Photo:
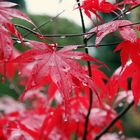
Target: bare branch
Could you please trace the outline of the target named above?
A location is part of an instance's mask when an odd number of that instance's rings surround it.
[[[102,132],[97,135],[94,139],[94,140],[98,140],[107,132],[108,132],[111,127],[114,126],[114,125],[122,116],[126,114],[129,109],[134,105],[134,101],[132,101],[129,105],[120,112],[116,118],[112,120],[108,126],[102,130]]]

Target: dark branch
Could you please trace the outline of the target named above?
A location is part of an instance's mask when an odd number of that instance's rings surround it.
[[[88,132],[88,126],[89,118],[91,111],[93,99],[92,90],[90,89],[89,104],[88,112],[85,119],[85,124],[84,129],[83,140],[87,140],[86,139]],[[82,25],[83,33],[86,34],[86,30],[83,16],[82,11],[80,7],[80,0],[77,0],[78,8],[79,6],[79,11],[81,19]],[[83,35],[83,42],[85,46],[85,51],[88,55],[88,48],[86,48],[87,44],[87,40],[86,37],[85,39]],[[89,75],[91,78],[92,75],[90,63],[88,60],[87,63]]]
[[[95,140],[99,140],[105,133],[109,131],[109,130],[121,117],[126,114],[129,109],[134,105],[134,101],[132,101],[128,106],[121,111],[115,119],[113,119],[107,127],[103,129],[103,131],[97,135],[94,139]]]
[[[95,35],[95,32],[85,32],[85,33],[71,34],[60,34],[46,35],[42,35],[42,36],[46,37],[50,37],[63,38],[63,39],[69,37],[74,37],[83,36],[84,37],[86,35],[90,34]],[[39,36],[40,34],[37,32],[33,30],[32,30],[29,28],[22,25],[15,24],[15,26],[23,29],[28,31],[33,34]],[[139,22],[136,22],[131,24],[127,24],[123,26],[119,26],[121,27],[119,28],[129,26],[133,26],[139,24],[140,24],[140,20]],[[96,32],[97,34],[97,31]]]

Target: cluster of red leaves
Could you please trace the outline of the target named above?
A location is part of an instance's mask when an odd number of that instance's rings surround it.
[[[84,11],[84,12],[87,16],[87,17],[93,21],[92,18],[92,14],[94,14],[98,20],[102,23],[104,23],[99,13],[105,13],[110,14],[108,13],[113,13],[117,15],[117,14],[118,13],[114,12],[118,10],[123,11],[124,7],[127,5],[129,5],[131,9],[132,5],[133,6],[140,4],[140,1],[138,0],[124,0],[121,2],[116,1],[117,3],[113,3],[113,0],[112,2],[105,0],[83,0],[83,1],[82,5],[78,8],[82,8]]]
[[[92,18],[91,13],[95,14],[95,15],[103,24],[103,21],[99,14],[97,13],[100,12],[105,13],[109,13],[114,12],[117,8],[118,7],[112,4],[113,3],[108,2],[105,0],[84,0],[82,4],[81,8],[84,9],[85,14],[92,20]]]
[[[16,107],[19,106],[19,103],[13,100],[8,97],[3,97],[0,102],[0,106],[4,106],[1,110],[3,113],[0,118],[0,139],[5,140],[23,140],[21,139],[28,140],[58,140],[60,139],[67,140],[72,138],[72,135],[76,135],[78,138],[82,138],[84,129],[85,116],[86,116],[88,109],[88,100],[86,96],[82,96],[76,97],[71,98],[69,102],[69,116],[71,117],[66,118],[64,109],[62,106],[58,105],[56,107],[52,107],[48,105],[46,105],[47,100],[43,100],[48,98],[46,98],[42,93],[40,93],[33,91],[28,98],[29,100],[30,98],[30,106],[26,108],[24,104],[20,104],[20,110]],[[89,119],[88,134],[88,139],[93,139],[96,135],[96,133],[99,133],[104,127],[106,125],[110,122],[110,120],[114,119],[117,115],[115,111],[110,108],[112,107],[107,106],[103,109],[99,108],[96,105],[91,111],[91,115]],[[115,125],[120,128],[120,126],[119,122]],[[9,105],[11,109],[10,111],[9,109]],[[11,108],[11,104],[12,106],[14,108]],[[39,104],[42,103],[41,105]]]
[[[139,27],[135,25],[130,21],[126,20],[114,20],[116,21],[109,22],[105,24],[95,27],[88,32],[91,33],[96,33],[97,35],[95,41],[95,45],[98,46],[102,39],[107,35],[118,30],[119,30],[121,36],[123,41],[118,45],[116,47],[114,51],[114,52],[119,51],[120,51],[120,55],[122,66],[121,70],[120,70],[119,74],[115,75],[117,74],[112,75],[107,84],[107,91],[103,90],[105,91],[104,94],[108,93],[110,98],[109,97],[109,102],[114,99],[120,89],[122,90],[128,91],[128,79],[132,79],[131,86],[135,102],[136,105],[140,99],[139,88],[139,79],[140,75],[139,71],[140,67],[140,54],[139,56],[140,50],[140,39],[138,38],[135,30],[139,30]],[[89,34],[84,37],[88,39],[89,39],[91,35]],[[127,62],[131,60],[131,64],[128,65]]]
[[[11,58],[12,60],[13,54],[13,41],[11,37],[11,34],[15,36],[22,42],[22,37],[18,31],[16,29],[14,25],[11,21],[12,18],[19,18],[27,21],[31,23],[33,22],[24,14],[21,11],[14,9],[11,8],[17,5],[15,3],[7,2],[0,2],[0,65],[2,65],[2,69],[1,67],[4,76],[2,80],[4,80],[6,73],[6,67],[11,64],[7,64],[7,61],[8,63]]]
[[[112,106],[120,90],[128,91],[128,79],[132,78],[131,87],[133,96],[136,104],[137,104],[140,98],[139,79],[140,81],[140,54],[140,40],[136,34],[135,29],[140,29],[135,26],[127,26],[133,23],[127,20],[117,20],[103,24],[90,30],[88,35],[85,36],[86,40],[90,38],[92,33],[97,33],[95,43],[96,47],[106,35],[119,30],[123,41],[116,47],[115,51],[120,51],[120,55],[122,64],[122,67],[120,71],[114,74],[109,78],[101,71],[99,65],[91,65],[92,76],[90,77],[87,69],[80,64],[79,61],[88,61],[97,63],[106,66],[102,62],[87,54],[76,50],[78,46],[74,45],[66,46],[59,50],[56,44],[48,44],[44,42],[30,41],[25,43],[30,49],[21,54],[17,54],[13,46],[13,41],[11,37],[11,34],[17,37],[22,43],[22,37],[15,27],[11,20],[14,17],[22,19],[32,23],[28,17],[19,11],[11,8],[16,4],[5,2],[0,2],[0,71],[4,76],[7,74],[9,79],[11,79],[14,73],[14,65],[18,63],[18,70],[20,74],[19,76],[22,84],[26,84],[25,90],[21,96],[22,101],[30,98],[31,104],[31,108],[23,107],[24,109],[20,111],[15,111],[8,113],[1,114],[0,119],[0,139],[5,140],[11,139],[12,140],[16,139],[33,140],[61,139],[65,140],[69,139],[75,134],[79,139],[82,138],[84,130],[85,118],[87,114],[89,106],[89,89],[91,89],[93,93],[93,103],[89,120],[87,139],[92,139],[99,133],[101,132],[103,128],[109,124],[117,115]],[[100,1],[96,0],[84,0],[82,7],[90,19],[91,17],[90,12],[92,12],[101,20],[100,16],[96,13],[99,12],[108,13],[113,12],[118,9],[117,5],[113,5],[113,4],[104,0]],[[43,94],[41,97],[40,89],[44,86],[49,84],[47,95],[47,99]],[[139,1],[134,1],[134,4],[130,1],[124,1],[124,4],[134,5],[139,4]],[[56,103],[55,107],[51,106],[53,101]],[[120,130],[120,121],[116,125]],[[117,104],[121,101],[118,96]],[[34,94],[34,90],[38,90],[36,94]],[[121,99],[128,97],[125,95]],[[130,64],[126,63],[130,60]],[[102,102],[106,100],[106,103]]]

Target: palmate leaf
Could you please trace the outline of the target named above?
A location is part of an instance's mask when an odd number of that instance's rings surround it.
[[[131,28],[125,25],[133,24],[131,23],[133,22],[126,20],[117,20],[113,21],[103,24],[92,29],[87,33],[95,33],[97,34],[95,42],[95,45],[98,46],[102,39],[107,35],[118,30],[119,29],[121,35],[124,40],[128,40],[132,42],[135,42],[136,40],[136,35],[135,31]],[[87,38],[87,39],[91,37],[93,35],[89,34],[84,37]],[[125,26],[127,27],[122,27]]]
[[[125,41],[122,42],[116,47],[115,52],[118,51],[120,51],[120,55],[122,64],[122,70],[126,64],[129,58],[130,59],[131,59],[132,62],[136,64],[135,65],[139,66],[140,64],[140,55],[139,57],[140,49],[140,38],[137,38],[135,42]]]
[[[48,82],[44,80],[46,80],[48,76],[50,76],[52,81],[56,85],[64,100],[64,102],[68,100],[72,91],[74,84],[75,86],[75,80],[74,82],[73,77],[79,80],[84,86],[86,85],[96,93],[95,86],[94,82],[93,82],[92,78],[89,77],[87,73],[83,68],[76,60],[83,60],[102,63],[101,62],[90,56],[86,54],[87,53],[72,51],[78,47],[76,46],[66,46],[60,50],[57,51],[55,47],[50,46],[47,44],[35,41],[31,41],[27,43],[30,48],[32,49],[25,52],[14,60],[13,61],[14,63],[18,63],[20,67],[23,64],[29,64],[33,62],[35,63],[34,67],[32,68],[31,73],[26,86],[24,92],[21,97],[23,100],[24,94],[25,96],[26,91],[30,90],[39,86],[41,86],[47,83]]]
[[[1,68],[0,69],[4,69],[2,71],[3,76],[4,75],[2,79],[4,83],[4,78],[5,80],[7,66],[6,66],[9,62],[9,61],[13,55],[13,42],[11,36],[11,34],[15,36],[20,40],[22,41],[22,37],[18,31],[16,29],[14,25],[11,21],[12,18],[19,18],[27,21],[33,24],[31,20],[24,14],[20,11],[15,9],[12,9],[13,6],[17,6],[16,5],[15,3],[7,2],[0,2],[0,41],[0,64]]]
[[[135,103],[135,105],[137,105],[140,99],[140,87],[139,89],[140,74],[139,67],[133,63],[132,63],[128,65],[124,68],[124,69],[120,76],[119,81],[119,83],[120,87],[127,91],[128,89],[128,83],[127,83],[129,78],[131,78],[131,88]]]
[[[85,13],[88,17],[89,18],[92,20],[92,18],[91,13],[95,14],[95,15],[97,18],[98,19],[103,23],[103,21],[99,14],[97,13],[100,12],[105,13],[109,13],[114,12],[117,8],[118,7],[113,4],[105,0],[84,0],[81,6],[81,7],[84,11]]]
[[[140,69],[140,38],[137,38],[135,42],[128,41],[124,41],[119,44],[116,48],[115,51],[120,51],[120,54],[122,66],[119,71],[118,76],[118,85],[119,87],[124,89],[124,90],[128,91],[128,79],[132,78],[131,79],[131,89],[134,97],[135,105],[137,104],[140,99],[140,96],[139,91],[140,93],[139,87],[140,73],[139,69]]]
[[[12,18],[20,18],[18,19],[26,20],[26,21],[31,23],[32,24],[33,24],[31,20],[26,15],[20,11],[12,8],[13,7],[17,5],[15,3],[7,2],[0,2],[0,23],[2,27],[6,27],[9,32],[16,36],[22,41],[22,37],[21,36],[16,29],[14,25],[11,21]]]
[[[140,4],[140,0],[123,0],[120,4],[120,5],[123,4],[129,4],[130,6],[134,6]]]

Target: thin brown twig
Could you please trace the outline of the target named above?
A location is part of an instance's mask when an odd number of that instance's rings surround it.
[[[74,34],[60,34],[46,35],[42,35],[40,36],[46,37],[56,37],[57,39],[57,37],[65,39],[64,38],[70,37],[83,36],[90,34],[94,34],[98,32],[98,31],[94,32],[89,32]],[[29,29],[29,28],[22,25],[15,24],[15,26],[21,28],[30,32],[35,35],[39,36],[41,35],[39,33],[34,31],[34,30]],[[119,27],[120,28],[128,26],[132,26],[135,25],[140,24],[140,20],[139,22],[136,22],[131,24],[127,24]]]
[[[83,140],[86,140],[87,139],[88,129],[89,118],[91,111],[93,100],[92,90],[90,88],[89,91],[90,89],[89,100],[89,105],[87,115],[86,114],[84,129]],[[81,19],[82,27],[84,35],[85,33],[86,35],[86,30],[85,26],[84,19],[82,11],[80,7],[81,5],[80,4],[80,0],[77,0],[78,8],[79,6],[79,11]],[[88,49],[89,48],[86,48],[88,40],[83,36],[83,42],[85,46],[85,51],[88,55],[89,54]],[[91,78],[92,75],[90,62],[88,60],[87,63],[89,75]]]
[[[109,131],[109,130],[121,117],[126,114],[129,109],[134,105],[134,101],[132,101],[129,105],[120,112],[117,117],[113,119],[107,127],[102,130],[102,132],[97,135],[94,139],[95,140],[99,140],[105,133]]]

